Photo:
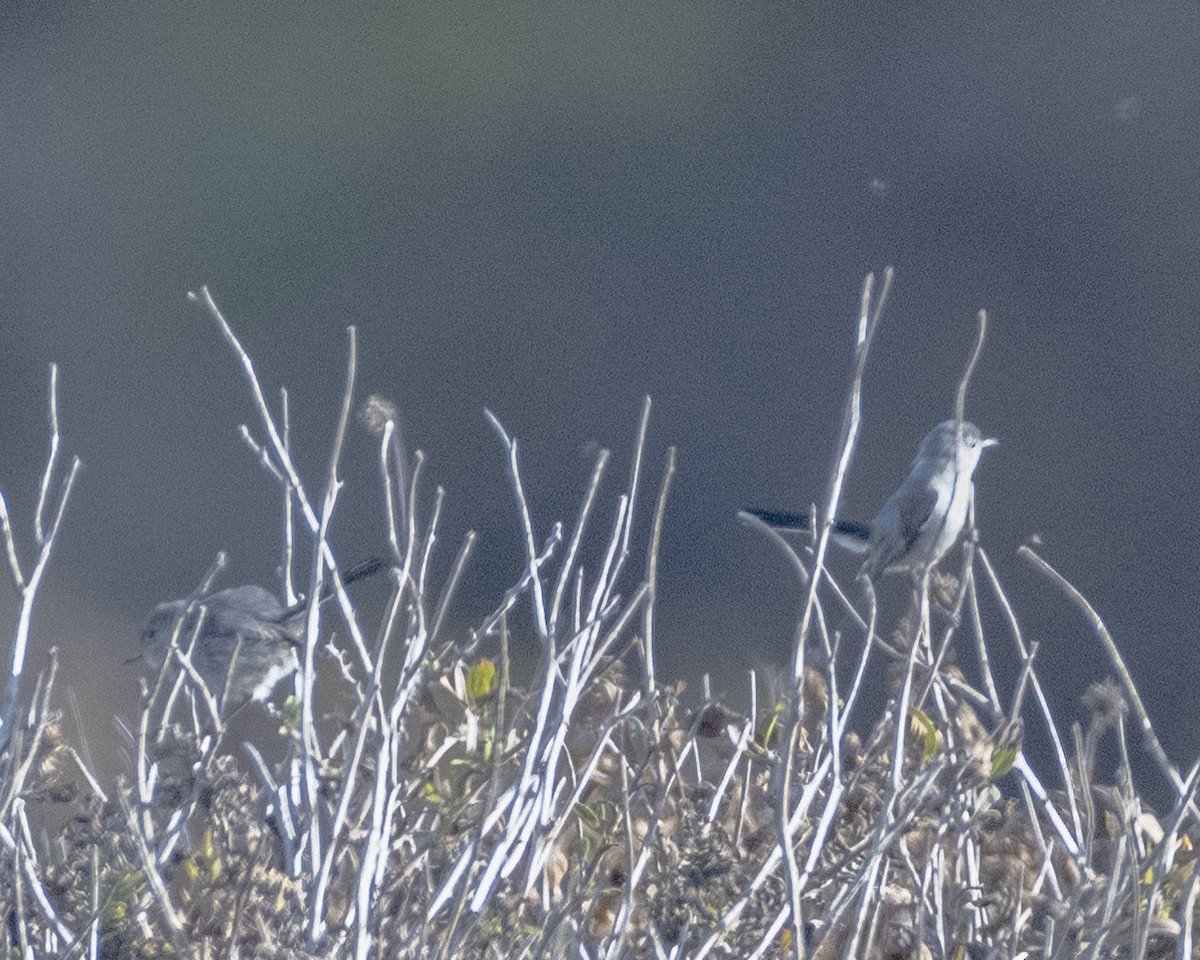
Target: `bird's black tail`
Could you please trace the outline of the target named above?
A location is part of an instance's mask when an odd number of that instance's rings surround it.
[[[360,580],[374,576],[388,567],[388,561],[380,557],[375,557],[357,563],[348,569],[342,578],[344,585],[348,586]]]
[[[781,533],[811,533],[815,527],[812,515],[807,512],[786,512],[755,508],[746,508],[741,512],[760,520]],[[858,543],[864,545],[869,541],[871,532],[869,526],[851,521],[838,520],[833,523],[833,534],[850,549],[854,549],[853,544]]]
[[[349,568],[342,576],[342,582],[344,586],[348,586],[356,582],[373,576],[388,568],[389,562],[383,558],[377,557],[358,562]],[[287,620],[307,610],[307,600],[301,599],[283,612],[282,619]],[[331,599],[336,593],[332,585],[326,584],[322,590],[320,600],[322,604]]]

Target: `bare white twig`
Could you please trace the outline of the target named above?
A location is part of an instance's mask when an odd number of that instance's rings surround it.
[[[878,299],[873,302],[874,274],[868,275],[864,283],[856,332],[854,373],[844,412],[839,449],[821,517],[812,576],[808,584],[806,599],[792,652],[791,674],[793,683],[793,704],[785,727],[779,764],[775,773],[776,815],[780,847],[783,853],[787,879],[793,952],[796,960],[803,960],[804,955],[801,904],[801,875],[794,851],[792,834],[789,828],[791,787],[794,753],[804,707],[803,686],[805,655],[827,552],[843,488],[856,447],[861,420],[862,388],[867,360],[890,288],[893,272],[888,266]]]
[[[1151,755],[1181,797],[1186,796],[1187,790],[1184,781],[1175,765],[1171,763],[1154,730],[1148,713],[1122,657],[1103,620],[1094,608],[1072,584],[1046,561],[1027,545],[1022,545],[1017,551],[1064,592],[1085,615],[1104,648],[1131,704]]]
[[[51,364],[49,378],[49,400],[50,448],[39,486],[39,495],[34,517],[34,542],[37,557],[27,574],[20,563],[6,498],[0,489],[0,533],[3,537],[11,579],[19,598],[17,621],[8,657],[8,677],[3,710],[0,714],[0,754],[4,751],[11,738],[16,713],[19,708],[21,683],[24,675],[33,612],[38,594],[81,463],[78,457],[74,457],[62,482],[57,504],[50,508],[50,490],[56,470],[60,440],[57,405],[57,364]],[[45,525],[44,514],[52,508],[53,516],[48,529]]]

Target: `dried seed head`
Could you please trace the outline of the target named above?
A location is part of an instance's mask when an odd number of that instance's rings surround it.
[[[364,426],[373,434],[379,434],[384,430],[388,422],[397,423],[399,418],[398,409],[393,402],[377,394],[372,394],[366,398],[359,410],[359,417]]]
[[[1128,713],[1129,707],[1119,685],[1111,677],[1089,685],[1082,698],[1083,705],[1092,715],[1093,722],[1103,729],[1115,724]]]

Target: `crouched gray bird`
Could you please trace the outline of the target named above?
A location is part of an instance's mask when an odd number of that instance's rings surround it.
[[[148,617],[140,637],[140,658],[155,670],[162,669],[174,636],[181,651],[191,650],[191,662],[212,693],[220,700],[228,684],[227,702],[234,706],[267,700],[279,682],[300,668],[297,651],[305,642],[307,602],[285,607],[275,595],[261,586],[245,585],[158,604]],[[348,585],[382,571],[388,565],[383,559],[372,559],[351,567],[343,577],[343,584]],[[323,603],[334,594],[328,587],[320,598]]]

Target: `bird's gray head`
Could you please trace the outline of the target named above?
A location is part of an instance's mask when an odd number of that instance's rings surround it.
[[[958,469],[966,472],[968,476],[973,473],[984,450],[999,443],[995,438],[985,438],[977,426],[967,421],[962,422],[962,446],[960,451],[957,444],[957,420],[949,419],[938,424],[925,436],[920,445],[914,463],[925,460],[944,462],[955,461],[958,465]]]
[[[186,612],[187,602],[182,600],[163,603],[156,606],[143,626],[139,640],[139,652],[142,659],[150,666],[156,669],[161,667],[166,657],[173,636],[179,627],[181,631],[179,642],[186,646],[186,635],[182,633],[182,620]]]

